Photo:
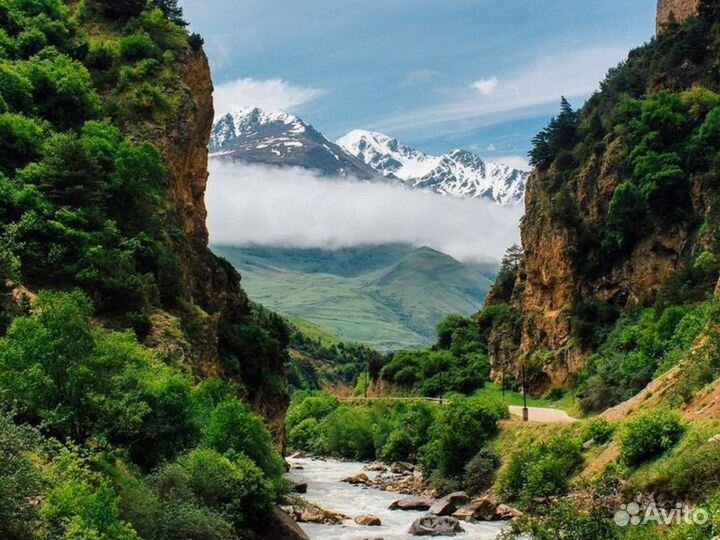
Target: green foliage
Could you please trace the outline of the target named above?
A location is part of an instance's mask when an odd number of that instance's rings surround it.
[[[438,324],[438,342],[436,346],[418,351],[399,351],[391,356],[380,372],[380,378],[401,387],[414,390],[424,396],[441,396],[448,392],[459,392],[465,394],[470,394],[482,387],[489,378],[490,370],[489,360],[483,352],[485,348],[477,323],[471,319],[458,316],[449,316]]]
[[[548,169],[558,156],[565,156],[567,151],[572,150],[578,141],[578,114],[572,108],[568,101],[563,97],[561,101],[561,111],[558,117],[552,119],[547,127],[532,139],[533,147],[529,153],[531,165],[543,169]],[[567,157],[565,163],[561,168],[568,168]]]
[[[512,499],[528,502],[535,497],[547,497],[563,495],[568,491],[570,479],[583,463],[582,451],[579,443],[567,435],[562,434],[556,436],[547,442],[541,442],[524,447],[512,455],[499,480],[500,487],[504,495]]]
[[[4,174],[11,175],[18,169],[39,157],[44,136],[46,132],[43,125],[36,121],[17,114],[5,113],[0,115],[0,169]]]
[[[602,445],[610,441],[614,435],[615,427],[607,420],[601,417],[598,417],[588,420],[584,428],[582,437],[584,441],[593,441],[597,444]]]
[[[591,356],[578,377],[578,398],[584,411],[599,411],[628,399],[644,388],[654,377],[671,368],[689,351],[695,339],[705,327],[711,312],[708,304],[691,304],[686,306],[673,306],[665,308],[650,308],[628,313],[621,317],[609,333],[595,355]]]
[[[120,43],[120,53],[123,59],[129,62],[135,62],[150,58],[158,58],[160,54],[160,50],[148,34],[143,32],[124,37]]]
[[[222,453],[231,451],[245,454],[255,462],[267,477],[277,481],[284,472],[284,465],[282,459],[274,448],[271,438],[263,423],[247,406],[236,399],[228,399],[218,404],[211,414],[208,422],[203,428],[203,441],[205,445]]]
[[[24,540],[32,537],[31,532],[37,524],[39,517],[36,509],[30,503],[30,499],[40,491],[43,478],[32,462],[32,453],[39,445],[39,434],[32,428],[15,424],[9,416],[4,413],[0,414],[0,535],[7,540]]]
[[[496,473],[501,463],[500,456],[494,451],[488,447],[484,447],[465,465],[462,477],[463,479],[463,486],[470,496],[482,494],[492,487],[495,481]]]
[[[507,407],[501,402],[488,399],[454,397],[450,405],[443,408],[437,420],[430,429],[430,442],[422,449],[422,460],[423,470],[430,478],[434,475],[446,478],[456,478],[462,476],[466,464],[470,462],[485,445],[491,436],[496,433],[498,420],[509,417]]]
[[[621,437],[621,457],[628,465],[635,466],[658,457],[676,444],[684,432],[684,428],[677,414],[665,411],[651,411],[638,416],[625,424]]]
[[[612,522],[612,516],[600,505],[590,505],[589,509],[568,499],[562,499],[543,511],[540,515],[534,514],[526,514],[511,522],[509,529],[503,532],[498,538],[502,540],[518,540],[530,537],[536,540],[555,540],[559,538],[566,540],[615,540],[619,538],[617,529]]]

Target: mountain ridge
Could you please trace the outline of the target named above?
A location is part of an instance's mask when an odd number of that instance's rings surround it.
[[[298,117],[282,111],[265,111],[256,107],[249,107],[223,116],[214,123],[209,146],[211,158],[285,167],[298,167],[318,172],[323,176],[398,183],[411,189],[426,191],[457,198],[483,198],[509,207],[523,200],[528,173],[500,163],[488,162],[468,150],[456,149],[440,156],[434,156],[415,150],[384,134],[355,129],[333,143],[318,130]]]
[[[243,275],[243,285],[253,299],[284,315],[304,319],[327,328],[344,340],[370,345],[385,350],[420,347],[433,341],[436,324],[447,315],[455,313],[468,315],[474,312],[490,287],[497,268],[495,263],[462,263],[445,254],[427,247],[416,248],[405,244],[387,244],[337,250],[282,248],[259,246],[240,247],[214,246],[213,250],[231,262]]]
[[[529,173],[515,169],[503,164],[486,161],[470,151],[459,149],[454,149],[440,156],[435,156],[418,151],[383,133],[364,130],[354,130],[335,141],[339,146],[385,176],[402,180],[404,184],[416,189],[430,191],[459,198],[483,198],[495,201],[503,205],[509,205],[521,202],[524,198],[525,188]]]

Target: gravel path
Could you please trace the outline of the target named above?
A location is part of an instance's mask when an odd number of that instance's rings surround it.
[[[556,409],[545,408],[529,407],[529,421],[548,423],[572,423],[576,421],[576,419],[570,416],[564,411]],[[521,406],[510,406],[509,408],[512,415],[522,417],[523,409]]]

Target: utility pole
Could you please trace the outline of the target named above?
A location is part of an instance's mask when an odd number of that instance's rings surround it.
[[[506,365],[504,361],[502,365],[501,383],[502,395],[503,401],[505,401],[505,381],[506,375],[505,371],[506,369]]]
[[[523,412],[523,421],[528,423],[529,419],[529,410],[527,404],[527,386],[525,365],[524,361],[521,365],[522,378],[523,398],[524,403]]]

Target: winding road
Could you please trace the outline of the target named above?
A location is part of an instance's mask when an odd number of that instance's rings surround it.
[[[528,407],[529,415],[529,420],[534,422],[549,423],[572,423],[576,421],[576,419],[568,415],[565,411],[557,409],[532,407]],[[523,408],[520,406],[510,406],[509,408],[511,415],[522,417],[523,413]]]

